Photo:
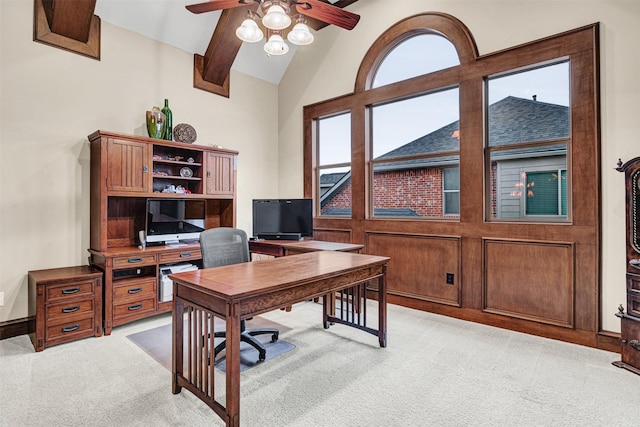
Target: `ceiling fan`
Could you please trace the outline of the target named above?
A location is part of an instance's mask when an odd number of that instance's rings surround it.
[[[281,55],[287,53],[289,49],[283,38],[284,32],[295,21],[295,25],[288,31],[287,38],[291,43],[298,45],[307,45],[313,42],[314,37],[309,30],[305,17],[311,18],[349,30],[353,29],[359,21],[360,16],[321,0],[210,0],[206,2],[188,5],[185,7],[190,11],[197,14],[252,5],[255,6],[248,9],[247,17],[236,31],[236,35],[242,40],[248,42],[257,42],[263,39],[264,35],[261,26],[266,29],[268,40],[263,49],[270,55]],[[293,13],[293,20],[291,16],[293,8],[298,13]],[[260,14],[256,13],[256,9],[260,9]]]

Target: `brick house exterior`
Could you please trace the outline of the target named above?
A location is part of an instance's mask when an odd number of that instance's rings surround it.
[[[443,168],[459,166],[458,156],[449,155],[459,149],[459,122],[456,121],[379,157],[375,160],[405,156],[427,154],[429,158],[376,164],[373,181],[374,215],[395,216],[444,217]],[[525,142],[567,138],[570,132],[568,107],[509,96],[491,105],[489,109],[489,146],[497,146]],[[351,201],[351,187],[350,172],[345,173],[320,175],[320,183],[325,189],[321,196],[321,215],[350,215]],[[490,208],[492,217],[497,214],[497,191],[500,181],[497,165],[501,158],[497,155],[490,165]],[[544,149],[523,150],[523,154],[534,157],[544,157],[546,150],[557,157],[567,153]],[[449,154],[442,157],[432,156],[441,152]],[[448,219],[458,215],[446,215]]]

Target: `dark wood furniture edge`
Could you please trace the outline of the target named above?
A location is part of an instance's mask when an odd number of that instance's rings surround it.
[[[46,16],[42,0],[34,0],[34,7],[33,40],[45,44],[85,56],[93,59],[100,60],[100,50],[101,20],[99,16],[93,14],[90,25],[88,42],[84,42],[52,32]]]
[[[614,366],[625,369],[636,374],[640,375],[640,369],[638,369],[633,366],[628,364],[621,361],[617,361],[612,363]]]
[[[606,331],[601,331],[597,336],[597,348],[603,350],[621,354],[621,333],[618,333]]]

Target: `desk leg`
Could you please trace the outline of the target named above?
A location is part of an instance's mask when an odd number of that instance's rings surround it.
[[[382,348],[386,347],[387,343],[387,305],[386,272],[387,268],[386,263],[383,267],[382,275],[378,279],[379,306],[378,333],[379,343]]]
[[[324,329],[329,329],[330,325],[328,318],[334,314],[332,310],[332,306],[335,306],[335,299],[330,297],[330,295],[326,294],[322,296],[323,312],[323,317],[322,322]]]
[[[240,427],[240,422],[239,418],[240,412],[240,335],[241,331],[240,318],[237,305],[231,305],[227,306],[226,331],[226,405],[227,419],[226,423],[227,427]]]
[[[184,303],[174,296],[173,302],[172,325],[172,393],[177,394],[181,392],[182,387],[178,385],[178,376],[183,376],[183,333],[184,323],[183,319],[184,307]],[[174,284],[174,295],[176,295],[176,284]]]

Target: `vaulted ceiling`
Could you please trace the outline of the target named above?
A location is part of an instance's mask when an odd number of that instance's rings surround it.
[[[248,8],[257,9],[258,3],[226,10],[199,14],[190,13],[184,6],[204,0],[34,0],[34,39],[38,41],[98,59],[100,58],[100,21],[127,29],[194,54],[194,86],[224,96],[229,96],[229,78],[231,68],[278,85],[297,48],[293,46],[288,54],[281,56],[267,56],[262,49],[262,43],[243,43],[235,35],[235,30],[245,17]],[[341,8],[348,6],[358,0],[320,0]],[[316,31],[328,24],[308,18],[308,25]]]

